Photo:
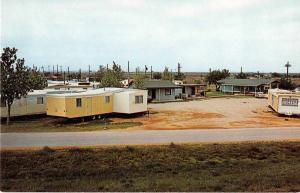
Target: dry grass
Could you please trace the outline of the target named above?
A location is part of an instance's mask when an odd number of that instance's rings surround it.
[[[178,145],[173,143],[163,146],[137,146],[94,148],[53,149],[46,147],[40,150],[12,151],[1,151],[1,191],[300,191],[300,142],[261,142],[256,143],[209,144],[189,145]]]

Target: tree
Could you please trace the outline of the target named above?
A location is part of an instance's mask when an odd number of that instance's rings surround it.
[[[102,82],[101,81],[103,77],[104,77],[107,70],[105,66],[101,65],[100,66],[98,72],[97,70],[95,77],[96,75],[96,81]]]
[[[226,78],[230,76],[229,70],[225,69],[221,70],[223,71],[218,70],[214,70],[208,73],[208,75],[206,77],[206,82],[208,82],[210,84],[217,84],[217,80],[218,81],[222,79]]]
[[[14,48],[10,48],[8,47],[3,49],[4,52],[1,55],[1,86],[0,84],[1,90],[1,104],[7,105],[7,125],[10,121],[10,116],[11,106],[13,103],[14,99],[19,99],[27,94],[30,90],[30,76],[29,69],[24,65],[25,61],[24,59],[18,59],[16,54],[18,49]]]
[[[154,72],[153,75],[153,79],[161,79],[162,78],[162,74],[159,72]]]
[[[281,76],[280,85],[279,83],[279,88],[283,89],[292,90],[296,88],[296,86],[293,82],[292,84],[292,81],[286,78],[282,77]]]
[[[242,72],[238,73],[240,74],[235,75],[235,78],[240,79],[246,79],[247,78],[247,74]]]
[[[112,71],[117,80],[121,81],[122,80],[124,79],[124,73],[121,68],[121,66],[117,64],[113,61]]]
[[[175,80],[183,80],[185,77],[184,73],[180,73],[182,72],[179,73],[174,76]]]
[[[143,89],[144,87],[145,79],[147,78],[143,73],[139,73],[135,75],[134,80],[134,88],[139,89]]]
[[[274,78],[282,77],[281,76],[281,74],[276,72],[272,72],[274,73],[271,73],[271,77]]]
[[[104,87],[122,87],[122,83],[120,81],[124,79],[124,73],[121,68],[121,66],[117,64],[113,61],[113,64],[112,69],[107,69],[105,74],[101,81],[101,86]]]
[[[172,80],[173,78],[171,71],[170,73],[167,67],[165,67],[165,69],[162,75],[162,79],[165,80]]]
[[[116,75],[113,71],[109,69],[105,74],[101,81],[101,86],[104,87],[122,87],[122,83],[120,82],[116,76]]]
[[[45,88],[46,86],[47,88],[47,80],[43,73],[40,72],[35,69],[31,69],[30,71],[29,69],[29,86],[31,90],[40,90]]]

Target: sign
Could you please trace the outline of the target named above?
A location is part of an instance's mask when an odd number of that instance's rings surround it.
[[[298,99],[288,98],[282,98],[282,106],[298,106]]]

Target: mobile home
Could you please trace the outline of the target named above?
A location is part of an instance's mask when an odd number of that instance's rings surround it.
[[[46,96],[45,98],[47,91],[45,90],[35,90],[33,91],[28,93],[26,96],[19,99],[14,100],[14,101],[11,107],[11,117],[28,115],[41,114],[45,114],[46,112]],[[7,108],[6,104],[2,101],[1,102],[1,118],[4,118],[8,116],[7,112]]]
[[[48,94],[47,97],[47,115],[70,118],[75,118],[91,116],[96,116],[111,113],[124,113],[128,114],[147,111],[147,103],[146,99],[147,95],[147,91],[143,90],[134,89],[114,88],[102,88],[100,89],[91,90],[83,91],[75,91],[70,93]]]
[[[75,91],[70,93],[48,94],[47,97],[47,115],[63,117],[70,118],[75,118],[89,116],[105,114],[113,112],[113,96],[112,98],[113,93],[111,91],[102,89],[94,89],[96,90],[80,91]]]
[[[277,89],[270,89],[268,92],[268,105],[275,111],[280,114],[287,115],[300,115],[300,107],[299,103],[300,99],[300,92],[294,92],[285,90]]]
[[[147,90],[131,89],[122,89],[124,90],[115,91],[114,94],[113,99],[114,97],[113,111],[116,113],[122,113],[129,114],[142,112],[146,112],[147,110]]]

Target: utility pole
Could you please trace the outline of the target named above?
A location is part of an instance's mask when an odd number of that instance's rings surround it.
[[[154,78],[153,77],[152,74],[153,76],[152,66],[151,64],[151,72],[150,79]]]
[[[145,66],[145,77],[147,72],[148,69],[146,65]]]
[[[51,73],[50,69],[50,65],[48,65],[48,69],[49,75]]]
[[[127,70],[128,80],[127,86],[129,87],[129,83],[130,79],[129,70],[130,69],[129,64],[129,60],[128,62],[128,66]]]
[[[57,71],[56,69],[57,73],[57,77],[58,75],[58,63],[57,66]]]
[[[78,82],[81,81],[81,69],[79,69],[79,73]]]
[[[286,69],[287,68],[286,75],[287,81],[289,78],[289,68],[291,67],[291,63],[290,65],[288,60],[287,64],[285,64]]]
[[[53,69],[52,74],[54,77],[54,70],[55,68],[53,64]]]
[[[88,80],[90,83],[90,71],[91,73],[90,68],[90,64],[88,67]]]
[[[242,66],[241,67],[240,73],[242,74],[243,73]]]
[[[181,68],[182,68],[179,62],[178,64],[178,74],[177,72],[178,78],[180,76],[181,72]]]
[[[70,81],[69,69],[69,65],[67,68],[67,71],[68,81]]]
[[[65,70],[63,73],[63,78],[64,84],[65,86]]]

